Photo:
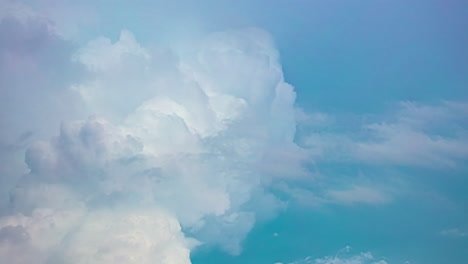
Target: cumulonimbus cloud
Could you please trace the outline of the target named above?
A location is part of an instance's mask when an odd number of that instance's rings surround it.
[[[32,144],[26,151],[25,161],[29,170],[10,191],[9,209],[0,220],[0,261],[7,263],[152,263],[190,263],[190,250],[201,243],[217,245],[231,254],[241,253],[241,243],[256,221],[273,217],[285,204],[267,190],[274,178],[298,177],[303,171],[301,163],[305,155],[293,141],[295,132],[294,89],[284,81],[278,54],[270,36],[260,28],[211,34],[203,41],[198,51],[189,58],[179,57],[172,51],[146,48],[139,44],[131,32],[124,30],[116,43],[104,37],[92,40],[69,58],[87,70],[85,77],[69,86],[70,91],[82,101],[91,117],[84,120],[64,120],[56,136]]]

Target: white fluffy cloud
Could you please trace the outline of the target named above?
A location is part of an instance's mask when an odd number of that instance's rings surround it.
[[[179,264],[190,263],[190,249],[200,243],[216,245],[233,254],[240,254],[241,243],[256,221],[270,218],[284,207],[284,203],[266,190],[274,179],[297,177],[304,174],[301,163],[306,156],[294,143],[295,125],[293,87],[284,82],[277,52],[269,35],[258,28],[213,34],[203,42],[198,52],[187,58],[176,56],[173,52],[157,48],[148,49],[139,44],[131,32],[124,30],[115,44],[103,37],[91,41],[75,53],[73,60],[88,70],[87,77],[68,87],[82,98],[87,112],[96,116],[83,120],[62,122],[58,136],[32,144],[27,150],[25,160],[29,170],[10,192],[9,212],[0,219],[0,254],[3,261],[11,263],[57,263],[150,263]],[[15,257],[19,252],[26,252],[23,259]]]
[[[121,262],[128,263],[154,263],[155,258],[160,263],[168,264],[177,263],[190,263],[189,255],[191,246],[196,245],[196,241],[185,239],[177,220],[164,212],[153,208],[138,211],[132,210],[128,211],[122,208],[105,209],[86,212],[84,206],[70,209],[56,209],[36,208],[30,216],[19,214],[2,218],[0,222],[0,260],[5,263],[85,263],[100,264]]]
[[[183,235],[177,219],[157,210],[147,208],[138,212],[129,212],[125,210],[116,208],[89,213],[74,235],[64,241],[61,249],[60,256],[57,256],[56,263],[90,263],[95,264],[120,263],[138,263],[147,264],[156,262],[164,264],[181,264],[190,263],[190,247],[195,245],[195,241],[186,240]]]

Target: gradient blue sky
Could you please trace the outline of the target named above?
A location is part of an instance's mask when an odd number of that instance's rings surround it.
[[[466,264],[468,259],[468,1],[456,0],[391,0],[191,1],[64,1],[0,1],[0,263],[114,263],[118,259],[132,263],[188,264],[188,253],[193,264],[302,264]],[[152,246],[131,242],[130,233]],[[117,224],[99,228],[100,218]],[[51,221],[59,227],[40,229]],[[128,253],[119,246],[127,244]],[[52,241],[40,242],[44,236]]]

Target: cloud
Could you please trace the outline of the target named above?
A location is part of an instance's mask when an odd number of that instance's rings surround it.
[[[310,207],[316,207],[321,206],[327,203],[327,199],[323,197],[323,196],[320,192],[303,187],[297,187],[288,185],[283,183],[275,186],[276,189],[284,193],[293,201],[298,203],[303,206]]]
[[[71,84],[68,79],[60,84],[60,90],[78,97],[91,117],[83,119],[59,115],[62,121],[57,135],[39,141],[35,139],[25,146],[25,162],[29,171],[19,176],[13,188],[5,191],[10,194],[8,209],[0,219],[0,250],[2,262],[16,263],[72,263],[151,263],[190,263],[191,248],[201,243],[218,246],[231,254],[240,254],[242,242],[256,222],[271,218],[284,208],[285,203],[268,190],[274,179],[293,179],[304,175],[302,164],[307,157],[294,142],[295,126],[295,89],[284,81],[278,54],[268,33],[258,29],[213,33],[205,39],[197,52],[188,57],[179,57],[174,52],[156,47],[147,48],[139,43],[130,31],[124,29],[115,43],[104,37],[93,39],[59,64],[79,63],[85,74]],[[69,110],[65,104],[62,111],[50,106],[59,113]],[[24,259],[14,257],[24,251]],[[34,99],[46,104],[41,96]],[[21,113],[21,108],[10,111]],[[46,64],[39,59],[37,65]],[[41,243],[41,237],[48,237]]]
[[[123,261],[127,263],[153,263],[155,258],[160,263],[190,263],[189,254],[191,245],[196,245],[195,241],[185,240],[177,220],[155,209],[138,212],[110,209],[95,211],[86,213],[82,208],[77,208],[62,210],[44,209],[35,209],[31,216],[25,216],[21,214],[2,218],[0,222],[0,253],[0,259],[6,263],[113,263],[117,261]]]
[[[158,263],[168,264],[177,263],[190,263],[190,247],[196,243],[184,238],[177,220],[157,210],[149,209],[139,212],[129,212],[113,209],[115,210],[103,210],[89,214],[81,224],[76,234],[65,240],[60,253],[54,263],[113,263],[117,262],[132,263],[153,263],[157,259]]]
[[[310,133],[303,136],[301,145],[308,147],[313,154],[320,160],[347,162],[366,164],[407,166],[427,168],[456,168],[463,165],[468,158],[468,129],[466,125],[468,104],[462,102],[445,101],[437,105],[425,105],[413,102],[401,102],[396,110],[390,114],[365,118],[364,116],[355,120],[375,120],[365,122],[359,121],[347,131],[339,131],[339,124],[332,124],[327,127],[336,128],[328,132],[316,132],[310,129]]]
[[[110,120],[120,122],[144,102],[154,97],[165,90],[178,87],[184,78],[177,67],[178,59],[171,51],[155,47],[151,50],[147,50],[138,43],[132,33],[127,30],[122,30],[119,39],[113,43],[107,37],[100,37],[90,41],[73,55],[72,60],[81,64],[88,70],[88,78],[73,84],[72,90],[78,93],[85,102],[86,107],[89,113],[97,114]]]
[[[358,143],[356,153],[357,158],[364,161],[383,163],[387,162],[402,165],[409,165],[425,167],[455,167],[468,158],[468,144],[467,129],[463,124],[467,120],[466,109],[468,106],[466,103],[454,102],[444,102],[440,105],[433,106],[429,105],[422,105],[410,102],[403,102],[394,122],[382,122],[372,124],[365,126],[374,138],[374,141]]]
[[[464,138],[453,138],[436,135],[431,135],[415,129],[404,124],[374,124],[367,127],[377,138],[382,138],[376,142],[365,142],[357,144],[356,157],[360,160],[368,162],[383,163],[391,163],[399,165],[409,165],[425,167],[456,167],[459,162],[468,158],[468,153],[466,150],[468,146],[468,140]]]
[[[314,188],[289,186],[286,184],[276,185],[275,188],[285,194],[293,201],[305,207],[319,207],[332,204],[336,204],[346,206],[350,206],[360,204],[380,205],[392,202],[393,197],[391,192],[379,186],[361,185],[355,183],[345,184],[344,189],[336,189],[335,184],[331,183],[326,179],[314,183],[322,185],[320,189]]]
[[[444,171],[459,171],[463,169],[468,159],[468,129],[466,125],[468,104],[464,102],[442,101],[437,104],[425,104],[414,102],[399,102],[393,110],[386,113],[357,115],[347,114],[345,116],[320,113],[308,113],[297,111],[298,125],[296,141],[309,158],[316,178],[315,182],[306,186],[279,188],[300,204],[314,207],[332,203],[344,205],[367,204],[383,204],[391,202],[399,195],[404,193],[401,188],[407,180],[396,170],[411,168]],[[329,165],[338,168],[348,168],[345,173],[330,170]],[[320,184],[320,188],[314,187]]]
[[[447,229],[440,231],[440,235],[448,237],[460,238],[467,237],[468,235],[468,233],[461,230],[457,228],[450,228],[452,229]]]
[[[328,191],[328,195],[333,203],[334,202],[344,204],[354,204],[358,203],[377,204],[381,204],[386,203],[390,201],[390,197],[375,188],[372,188],[361,186],[352,185],[350,189],[342,190],[332,190]]]
[[[302,260],[297,260],[288,264],[388,264],[388,262],[382,259],[377,258],[373,256],[370,252],[366,252],[355,255],[351,255],[348,253],[351,248],[347,247],[340,250],[333,256],[327,256],[322,258],[318,258],[308,257]]]
[[[70,57],[74,50],[73,44],[64,40],[57,35],[50,21],[46,18],[31,11],[23,11],[24,7],[16,12],[9,12],[0,16],[0,64],[1,122],[7,129],[2,129],[2,140],[11,141],[23,133],[31,131],[38,133],[42,136],[50,136],[50,130],[45,129],[50,125],[59,123],[62,119],[69,118],[78,112],[79,100],[67,87],[81,76],[81,66],[70,61]],[[62,110],[67,109],[68,115]]]
[[[55,134],[57,124],[64,120],[81,117],[81,101],[76,93],[67,88],[82,76],[83,67],[70,61],[70,57],[74,51],[74,45],[57,35],[54,25],[46,16],[36,13],[28,7],[15,2],[8,1],[1,3],[0,12],[0,154],[0,179],[2,183],[0,187],[0,212],[6,205],[8,190],[12,187],[21,175],[28,171],[24,163],[24,152],[35,140],[47,138]]]
[[[76,223],[83,213],[78,207],[74,210],[56,210],[44,208],[38,208],[33,211],[31,216],[20,214],[11,215],[0,219],[0,233],[2,233],[2,238],[0,242],[0,259],[6,263],[44,263],[48,260],[48,255],[59,248],[63,238]]]
[[[89,42],[85,47],[79,50],[75,56],[75,59],[83,64],[90,70],[94,72],[100,72],[117,68],[121,68],[126,61],[127,56],[130,60],[131,56],[138,57],[142,57],[143,61],[149,59],[149,55],[144,48],[139,45],[135,39],[132,33],[127,30],[122,30],[119,40],[115,43],[111,43],[110,39],[103,37],[98,38]]]

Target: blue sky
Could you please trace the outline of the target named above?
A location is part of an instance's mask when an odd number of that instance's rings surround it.
[[[468,36],[468,4],[462,0],[300,1],[189,1],[16,1],[0,0],[0,263],[65,264],[69,263],[254,264],[424,264],[441,263],[462,264],[468,261]]]

